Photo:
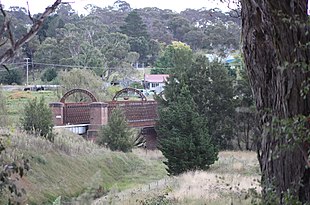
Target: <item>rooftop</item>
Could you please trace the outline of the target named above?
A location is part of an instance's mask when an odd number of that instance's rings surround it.
[[[147,82],[155,83],[159,83],[167,81],[167,78],[170,76],[167,74],[145,74],[144,77],[144,81]]]

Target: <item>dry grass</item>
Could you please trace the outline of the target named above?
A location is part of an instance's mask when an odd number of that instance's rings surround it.
[[[142,149],[138,148],[140,149],[135,149],[134,148],[133,153],[142,159],[147,161],[148,160],[156,160],[161,161],[165,159],[163,155],[160,150],[152,150]]]
[[[260,192],[258,163],[254,152],[236,152],[226,151],[219,154],[219,160],[207,171],[200,171],[190,172],[174,177],[169,177],[150,184],[136,187],[120,192],[113,192],[101,199],[94,202],[96,205],[109,203],[116,204],[124,204],[133,205],[149,199],[159,200],[166,192],[168,194],[166,198],[169,202],[169,204],[188,205],[188,204],[197,205],[206,204],[210,205],[237,204],[244,205],[251,204],[251,196],[248,194],[253,191]],[[143,150],[135,150],[134,153],[140,157],[147,159],[159,160],[163,160],[162,154],[158,151],[148,151],[147,153]]]
[[[247,204],[250,202],[244,199],[248,196],[249,190],[261,191],[259,180],[260,178],[258,168],[258,162],[256,157],[256,153],[252,152],[229,151],[219,152],[219,159],[209,170],[204,172],[202,171],[189,172],[176,177],[176,183],[171,193],[169,193],[169,198],[181,204],[194,204],[198,203],[207,204],[233,204],[233,201],[238,201],[238,204]]]
[[[5,136],[9,136],[10,147],[8,147],[11,152],[21,151],[22,152],[34,151],[39,154],[44,154],[50,152],[62,152],[70,156],[75,155],[84,155],[95,152],[99,151],[109,151],[102,148],[90,141],[86,141],[81,137],[70,132],[65,130],[56,130],[55,135],[54,142],[52,143],[43,138],[30,135],[23,131],[19,129],[15,128],[8,129],[0,129],[0,135]]]
[[[224,151],[219,153],[219,160],[217,161],[210,167],[209,172],[214,172],[220,174],[226,174],[224,173],[233,174],[250,175],[259,175],[260,173],[259,168],[259,164],[257,158],[257,156],[255,152],[243,151]]]
[[[237,174],[220,174],[205,172],[198,171],[194,172],[190,172],[177,177],[177,183],[174,189],[168,196],[175,201],[183,201],[188,199],[204,201],[207,202],[211,200],[216,200],[221,198],[224,196],[231,196],[234,198],[239,198],[248,192],[249,189],[260,191],[260,186],[258,180],[258,176],[245,176]]]
[[[29,92],[31,91],[24,92],[26,91],[13,91],[8,95],[8,99],[32,99],[33,97],[33,95]]]

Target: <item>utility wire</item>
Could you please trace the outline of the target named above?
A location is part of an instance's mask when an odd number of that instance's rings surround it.
[[[93,67],[89,66],[73,65],[69,65],[59,64],[55,64],[43,63],[33,62],[34,65],[43,65],[47,66],[60,67],[76,68],[91,68],[89,69],[96,68],[103,68],[101,67]]]
[[[94,67],[90,66],[74,65],[70,65],[60,64],[44,63],[36,62],[32,61],[34,62],[28,62],[28,64],[34,63],[32,64],[35,65],[41,65],[46,66],[61,67],[76,68],[91,68],[89,69],[96,68],[103,68],[101,67]],[[26,66],[27,62],[15,62],[17,63],[12,63],[4,64],[8,66],[13,65],[21,65],[25,64]]]
[[[43,63],[32,61],[33,62],[28,62],[28,64],[32,65],[30,64],[32,63],[35,67],[35,65],[50,66],[55,67],[72,68],[82,68],[97,69],[104,68],[104,66],[98,67],[87,66],[77,65],[69,65],[61,64],[47,63]],[[26,65],[27,63],[25,62],[18,62],[16,63],[5,64],[8,66],[11,65],[24,65],[22,64]],[[104,70],[116,70],[119,68],[107,68]]]

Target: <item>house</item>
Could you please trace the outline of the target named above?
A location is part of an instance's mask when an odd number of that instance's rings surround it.
[[[145,74],[143,84],[144,82],[144,88],[148,90],[152,91],[156,93],[159,93],[163,91],[164,90],[165,82],[168,80],[166,79],[170,76],[167,74]]]

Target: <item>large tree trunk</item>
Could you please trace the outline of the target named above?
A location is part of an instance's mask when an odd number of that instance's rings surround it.
[[[241,0],[242,12],[242,36],[244,57],[252,88],[255,98],[260,120],[261,134],[259,157],[262,173],[263,195],[266,199],[270,190],[274,190],[279,204],[284,204],[283,198],[286,193],[290,193],[299,200],[303,202],[310,201],[310,172],[309,163],[306,158],[309,150],[309,145],[303,140],[298,144],[290,144],[288,137],[275,136],[271,134],[272,118],[285,119],[300,115],[308,116],[310,112],[310,103],[309,92],[305,98],[301,95],[302,83],[310,78],[309,68],[310,54],[310,45],[305,46],[310,40],[310,28],[306,25],[307,19],[307,0]],[[299,136],[295,134],[294,138],[303,138],[308,136]],[[302,68],[308,65],[308,71]],[[282,145],[290,145],[285,147]]]

